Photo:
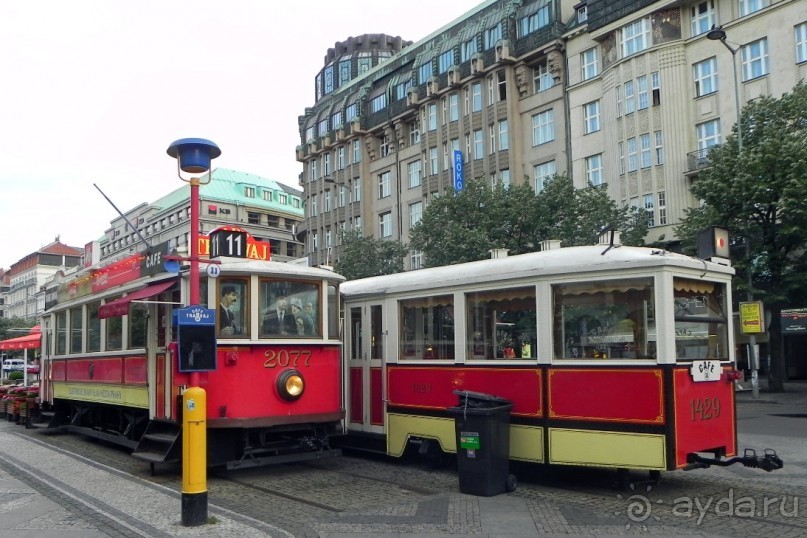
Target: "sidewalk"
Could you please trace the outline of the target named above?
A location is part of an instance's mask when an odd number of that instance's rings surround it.
[[[759,403],[770,404],[778,404],[794,408],[795,413],[801,407],[801,413],[807,413],[807,380],[800,380],[786,381],[784,385],[785,392],[770,392],[768,389],[768,383],[766,378],[760,378],[759,383],[758,398],[754,399],[750,379],[742,383],[743,390],[736,391],[736,401],[738,405]]]
[[[219,507],[209,505],[208,514],[217,523],[194,527],[184,527],[181,523],[181,496],[178,492],[118,471],[77,455],[58,450],[25,436],[16,434],[20,427],[4,420],[0,422],[0,537],[13,536],[17,538],[91,538],[111,536],[133,537],[205,536],[231,538],[242,538],[250,536],[293,536],[283,529],[240,515]]]

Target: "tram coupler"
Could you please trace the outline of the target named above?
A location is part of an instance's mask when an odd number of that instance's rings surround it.
[[[746,448],[743,455],[727,459],[705,457],[693,452],[687,456],[687,460],[688,464],[682,469],[686,471],[701,468],[707,468],[713,465],[722,466],[724,467],[739,463],[746,467],[755,468],[759,468],[767,472],[777,470],[783,468],[783,461],[778,456],[774,450],[765,448],[763,456],[758,456],[756,450],[750,448]]]

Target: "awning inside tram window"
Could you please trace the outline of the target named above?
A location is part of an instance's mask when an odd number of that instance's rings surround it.
[[[705,294],[709,294],[713,292],[715,288],[714,284],[710,282],[690,280],[688,279],[674,278],[674,289],[678,291],[700,293]]]
[[[99,307],[98,316],[100,319],[123,316],[128,314],[128,310],[129,304],[133,301],[151,297],[160,293],[168,289],[175,283],[173,279],[151,285],[147,287],[133,292],[123,297],[103,305]]]

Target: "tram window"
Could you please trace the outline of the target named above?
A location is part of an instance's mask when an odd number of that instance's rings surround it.
[[[119,316],[113,317],[106,318],[106,351],[116,351],[122,349],[122,340],[123,318]]]
[[[399,303],[401,324],[400,331],[401,336],[399,353],[402,359],[445,360],[453,360],[455,356],[454,311],[453,296],[439,296],[415,299],[403,300]]]
[[[66,354],[67,350],[67,312],[63,311],[56,314],[56,354],[59,355]]]
[[[674,278],[674,304],[676,355],[677,361],[710,360],[728,359],[728,325],[726,311],[726,302],[725,285],[689,279]]]
[[[83,331],[82,307],[71,308],[69,312],[70,324],[70,353],[81,353],[82,349]]]
[[[339,297],[338,288],[334,285],[328,285],[327,290],[328,295],[327,299],[328,313],[328,337],[334,339],[339,337]],[[304,304],[304,310],[306,314],[312,317],[312,319],[317,319],[315,311],[313,309],[313,302],[308,302]]]
[[[218,289],[219,304],[217,313],[218,331],[218,336],[222,338],[242,338],[249,337],[248,313],[250,301],[248,290],[249,286],[247,280],[230,278],[226,279],[219,278]]]
[[[101,322],[98,316],[100,306],[100,302],[88,304],[87,309],[88,320],[87,321],[87,352],[98,352],[101,348]]]
[[[200,286],[199,297],[200,305],[209,308],[208,283],[208,278],[200,278]]]
[[[147,324],[147,316],[148,310],[145,304],[135,302],[130,304],[128,323],[129,336],[128,345],[128,349],[146,348]]]
[[[477,292],[466,294],[466,311],[469,340],[466,344],[468,357],[472,359],[534,359],[537,348],[536,329],[536,299],[534,287]]]
[[[308,337],[321,335],[322,319],[320,304],[319,283],[287,281],[278,281],[262,280],[260,284],[260,301],[262,316],[260,337]],[[329,311],[329,315],[334,316],[338,319],[336,312]]]
[[[656,333],[654,297],[652,278],[645,278],[553,285],[553,325],[554,359],[656,359]]]

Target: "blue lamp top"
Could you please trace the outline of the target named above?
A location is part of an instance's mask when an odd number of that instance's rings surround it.
[[[167,150],[167,154],[172,157],[178,159],[179,168],[186,173],[203,173],[209,170],[211,165],[211,160],[218,157],[221,153],[220,149],[214,142],[201,138],[185,138],[174,141]]]

